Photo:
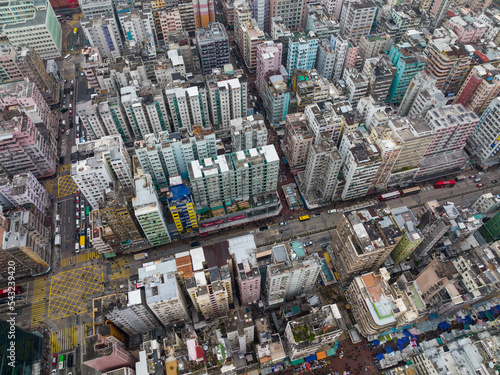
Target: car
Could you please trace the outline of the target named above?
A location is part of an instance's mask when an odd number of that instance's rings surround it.
[[[57,208],[60,209],[61,208],[61,204],[59,201],[57,204]]]
[[[331,243],[323,243],[321,246],[323,249],[328,247],[330,244]]]
[[[76,205],[76,209],[78,212],[79,208],[79,204],[77,201]]]
[[[80,200],[79,196],[76,196],[76,202],[79,203],[79,198]]]
[[[469,179],[473,179],[477,177],[477,175],[473,175],[469,176]]]
[[[61,110],[61,113],[64,113],[68,111],[68,110],[69,109],[65,108]]]
[[[76,133],[76,138],[80,138],[80,133]]]
[[[57,374],[57,370],[55,369],[53,369],[51,373],[51,375],[56,375]]]
[[[76,219],[76,227],[79,228],[80,226],[80,220],[78,219]]]
[[[264,227],[261,227],[260,226],[259,231],[265,231],[269,229],[269,227],[267,226],[262,226]]]
[[[484,183],[480,183],[475,186],[480,187],[482,187],[486,185]]]
[[[288,224],[285,222],[281,222],[280,221],[279,226],[284,226]]]
[[[200,242],[198,241],[193,241],[195,242],[191,242],[190,246],[191,244],[191,248],[192,247],[200,246]]]
[[[70,133],[70,129],[66,130],[66,135],[69,135]]]
[[[71,108],[69,111],[70,114],[73,114],[73,110]]]
[[[65,128],[61,128],[61,134],[64,134],[65,132]]]
[[[75,123],[71,122],[69,124],[70,128],[73,128],[74,124]]]
[[[307,247],[312,245],[314,243],[311,241],[307,241],[309,242],[305,242],[303,245],[303,247]]]
[[[492,180],[492,184],[493,182],[494,184],[498,183],[498,180]]]
[[[478,175],[483,175],[486,173],[484,172],[478,172]]]
[[[56,365],[57,364],[57,360],[58,356],[57,353],[54,353],[52,359],[52,365]]]
[[[87,230],[87,236],[89,236],[90,238],[91,230],[90,228],[87,228],[86,232]]]
[[[69,368],[73,367],[73,353],[71,353],[68,355],[67,362],[67,367]],[[73,373],[69,372],[68,375],[70,375]]]
[[[322,215],[319,213],[315,214],[313,214],[313,217],[318,217]]]
[[[79,195],[80,194],[80,190],[81,189],[77,188],[77,193],[75,194]]]

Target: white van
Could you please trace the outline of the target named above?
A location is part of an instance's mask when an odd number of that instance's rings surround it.
[[[56,214],[56,222],[59,222],[60,220],[60,215],[58,214]]]
[[[331,209],[333,210],[328,210],[328,214],[331,214],[336,213],[339,211],[335,209]]]
[[[79,253],[80,251],[80,245],[79,243],[75,243],[75,253]]]

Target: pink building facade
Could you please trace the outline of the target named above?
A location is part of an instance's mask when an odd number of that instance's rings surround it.
[[[160,23],[163,35],[168,35],[171,33],[182,31],[182,25],[181,18],[179,10],[176,8],[169,11],[165,11],[161,12],[159,16],[160,20]]]
[[[14,198],[18,205],[22,206],[29,203],[33,204],[45,215],[50,207],[50,200],[48,192],[44,187],[35,177],[30,171],[15,175],[12,180],[12,197]]]
[[[86,337],[85,342],[85,350],[82,359],[82,364],[86,365],[94,369],[104,372],[110,371],[125,367],[135,368],[136,360],[123,346],[121,343],[113,341],[113,342],[97,333],[97,335]]]
[[[482,38],[485,33],[487,29],[486,25],[476,22],[471,19],[464,19],[458,16],[454,16],[448,21],[447,26],[451,28],[458,38],[457,41],[464,43],[472,43]]]
[[[500,80],[496,77],[500,74],[500,70],[489,64],[474,66],[466,79],[457,95],[457,98],[454,103],[457,104],[461,104],[467,109],[475,112],[476,114],[481,115],[496,96],[500,95]]]
[[[16,51],[11,47],[4,47],[0,49],[0,83],[10,82],[23,79],[23,75],[16,62]]]
[[[211,22],[215,21],[214,0],[193,0],[193,7],[195,22],[197,28],[207,28]]]
[[[260,44],[257,47],[256,57],[257,61],[257,75],[256,80],[258,92],[262,96],[264,91],[265,83],[265,77],[268,73],[273,72],[279,72],[281,67],[282,55],[283,48],[282,43],[275,43],[272,41],[267,41]]]
[[[42,134],[34,123],[30,117],[24,116],[18,110],[3,113],[0,122],[0,164],[11,174],[30,172],[36,177],[47,177],[53,175],[56,171],[56,149],[47,139],[47,134]]]
[[[35,84],[27,79],[22,80],[0,86],[0,112],[12,106],[17,106],[21,112],[25,113],[35,124],[43,123],[46,129],[51,133],[50,142],[56,148],[56,140],[58,136],[59,126],[56,115],[51,111],[49,106],[38,89]]]
[[[101,91],[101,88],[97,78],[97,74],[99,67],[107,65],[103,61],[97,47],[94,47],[83,50],[82,57],[83,61],[82,62],[81,67],[85,75],[90,86],[93,87],[98,95]]]
[[[258,303],[260,300],[260,296],[261,292],[260,288],[261,282],[261,275],[259,269],[256,265],[252,265],[248,259],[244,259],[241,263],[237,264],[238,278],[239,291],[240,297],[240,301],[242,305],[246,305]]]
[[[344,62],[344,72],[346,68],[355,66],[356,64],[359,53],[359,48],[356,43],[352,38],[348,38],[349,47],[348,48],[346,56]]]

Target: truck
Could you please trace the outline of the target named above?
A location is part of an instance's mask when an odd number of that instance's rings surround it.
[[[61,235],[59,234],[58,233],[55,237],[54,242],[54,246],[61,246]]]
[[[58,368],[59,370],[63,370],[65,367],[65,355],[60,355],[58,359]]]
[[[148,258],[148,253],[139,253],[134,255],[134,260],[142,260]]]

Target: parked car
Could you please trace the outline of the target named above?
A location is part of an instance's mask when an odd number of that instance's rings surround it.
[[[61,134],[64,134],[65,132],[65,128],[61,128]]]
[[[473,179],[477,177],[477,175],[473,175],[469,176],[469,179]]]
[[[66,130],[66,135],[69,135],[70,133],[70,129]]]
[[[78,212],[79,208],[79,204],[77,201],[76,205],[76,209]]]
[[[482,187],[486,185],[484,183],[480,183],[475,186],[480,187]]]
[[[261,231],[265,231],[269,229],[269,227],[267,226],[262,226],[264,227],[260,227],[259,230]]]
[[[492,184],[493,182],[494,184],[498,183],[498,180],[492,180]]]
[[[288,224],[285,222],[281,222],[280,221],[279,226],[284,226]]]
[[[57,353],[54,353],[52,359],[52,364],[53,366],[57,364],[57,360],[58,356]]]
[[[313,214],[313,217],[318,217],[322,215],[319,213],[315,213],[317,214]]]
[[[307,241],[309,242],[305,242],[303,245],[303,247],[307,247],[313,245],[313,242],[312,241]]]
[[[200,242],[199,241],[195,241],[190,244],[192,248],[193,247],[200,246]]]

